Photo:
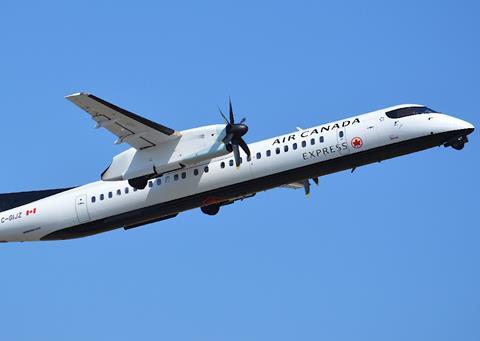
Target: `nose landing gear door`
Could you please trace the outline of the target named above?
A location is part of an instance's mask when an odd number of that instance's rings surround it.
[[[87,202],[87,196],[85,195],[80,195],[82,196],[77,196],[76,199],[75,205],[77,217],[79,223],[85,223],[90,221],[90,216],[88,211]]]
[[[346,129],[344,128],[339,128],[337,131],[337,144],[341,151],[340,150],[341,155],[346,155],[350,153],[349,144],[347,140],[346,131]]]

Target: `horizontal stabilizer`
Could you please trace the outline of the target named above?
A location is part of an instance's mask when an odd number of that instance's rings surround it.
[[[48,197],[74,188],[74,187],[70,188],[54,189],[45,190],[24,192],[10,193],[0,194],[0,212],[1,212],[17,207]]]

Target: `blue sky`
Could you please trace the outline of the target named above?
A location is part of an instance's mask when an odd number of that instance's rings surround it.
[[[0,323],[3,340],[130,340],[134,339],[203,340],[476,340],[480,339],[480,233],[478,229],[479,151],[478,132],[462,152],[442,147],[323,178],[308,200],[301,191],[273,190],[223,209],[217,217],[207,217],[198,210],[181,214],[175,219],[128,231],[121,230],[73,241],[1,245]],[[2,142],[1,192],[9,192],[77,185],[96,180],[114,155],[126,147],[113,145],[114,138],[105,131],[91,129],[94,121],[62,97],[77,91],[88,91],[173,128],[181,129],[221,122],[216,105],[225,106],[231,95],[238,115],[248,117],[250,142],[329,121],[399,103],[418,102],[478,124],[480,83],[479,6],[475,1],[201,1],[156,2],[134,1],[4,1],[0,5],[1,52],[0,57],[0,83]]]

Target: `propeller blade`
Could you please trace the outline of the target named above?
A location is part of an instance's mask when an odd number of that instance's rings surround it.
[[[239,142],[239,144],[242,149],[246,154],[249,158],[251,154],[248,146],[244,140],[242,139],[240,139]]]
[[[225,116],[220,108],[218,108],[219,111],[221,115],[224,119],[227,125],[230,124],[229,122]]]
[[[239,146],[237,144],[234,144],[232,145],[233,149],[235,162],[237,169],[240,165],[240,155]]]
[[[317,186],[319,185],[319,181],[318,177],[316,177],[312,178],[312,179]]]
[[[240,124],[244,124],[246,122],[246,118],[245,117],[241,119],[243,120],[240,121]]]
[[[230,124],[233,125],[234,123],[234,117],[232,103],[230,97],[229,100],[229,110],[230,120]]]

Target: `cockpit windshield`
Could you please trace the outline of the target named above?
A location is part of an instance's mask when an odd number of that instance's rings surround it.
[[[393,110],[386,112],[387,117],[394,119],[400,118],[408,116],[421,114],[430,113],[435,113],[435,111],[429,108],[424,106],[419,106],[421,107],[409,107],[401,108]]]

